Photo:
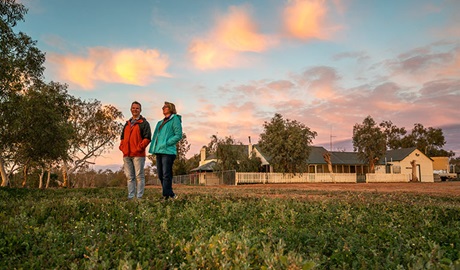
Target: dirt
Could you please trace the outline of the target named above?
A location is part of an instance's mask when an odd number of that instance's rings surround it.
[[[203,192],[208,192],[213,189],[217,189],[221,191],[226,189],[230,191],[236,192],[240,189],[251,189],[263,191],[266,190],[282,189],[286,191],[291,190],[298,190],[335,191],[377,192],[393,192],[414,193],[431,195],[450,196],[460,196],[460,181],[451,181],[447,182],[421,183],[349,183],[345,184],[321,183],[284,184],[256,184],[232,186],[196,186],[174,185],[174,189],[179,189],[183,192],[188,193],[186,189],[193,189],[195,193],[200,190]],[[155,186],[153,187],[160,188],[159,186]],[[273,196],[277,196],[275,193]]]

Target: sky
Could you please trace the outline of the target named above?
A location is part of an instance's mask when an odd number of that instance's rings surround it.
[[[127,120],[131,115],[129,109],[133,100],[142,103],[142,114],[153,126],[163,117],[161,109],[165,100],[175,103],[191,148],[187,156],[198,154],[201,147],[208,144],[212,135],[220,137],[230,136],[247,145],[249,135],[253,144],[258,141],[265,122],[269,122],[277,112],[287,119],[303,123],[318,134],[312,143],[330,150],[353,151],[351,141],[354,125],[362,122],[369,114],[377,123],[388,121],[411,132],[415,123],[442,129],[447,140],[444,149],[453,151],[460,157],[460,23],[460,0],[388,0],[215,0],[149,0],[124,1],[116,0],[20,0],[29,10],[25,18],[14,30],[24,32],[37,41],[38,48],[46,53],[45,80],[66,83],[70,94],[85,99],[93,99],[116,106]],[[117,146],[94,161],[99,168],[121,166],[123,157]]]

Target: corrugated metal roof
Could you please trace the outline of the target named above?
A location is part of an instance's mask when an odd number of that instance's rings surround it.
[[[393,150],[388,150],[386,153],[386,160],[387,162],[396,161],[401,161],[403,160],[414,151],[418,148],[414,147],[411,147],[413,148],[404,148]],[[378,161],[378,164],[385,164],[385,159],[382,159]]]
[[[213,171],[214,166],[218,163],[216,161],[212,161],[196,168],[192,169],[191,171]]]
[[[308,164],[327,164],[324,159],[323,154],[329,152],[331,156],[331,163],[335,165],[365,165],[365,163],[358,158],[357,152],[345,152],[327,151],[324,147],[316,146],[311,146],[311,151],[308,160]]]

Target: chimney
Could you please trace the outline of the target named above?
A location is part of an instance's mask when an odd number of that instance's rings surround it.
[[[252,148],[251,138],[252,137],[248,136],[249,143],[248,148],[248,157],[250,158],[252,153],[253,147]]]
[[[206,160],[206,146],[203,146],[200,151],[200,159],[199,166],[203,165],[205,160]]]

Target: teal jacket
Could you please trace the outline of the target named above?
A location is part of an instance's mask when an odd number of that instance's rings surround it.
[[[168,121],[161,127],[164,121],[164,119],[158,122],[155,128],[153,136],[150,144],[149,151],[150,154],[164,154],[177,155],[177,150],[176,145],[182,138],[182,123],[181,116],[176,114],[172,114]]]

